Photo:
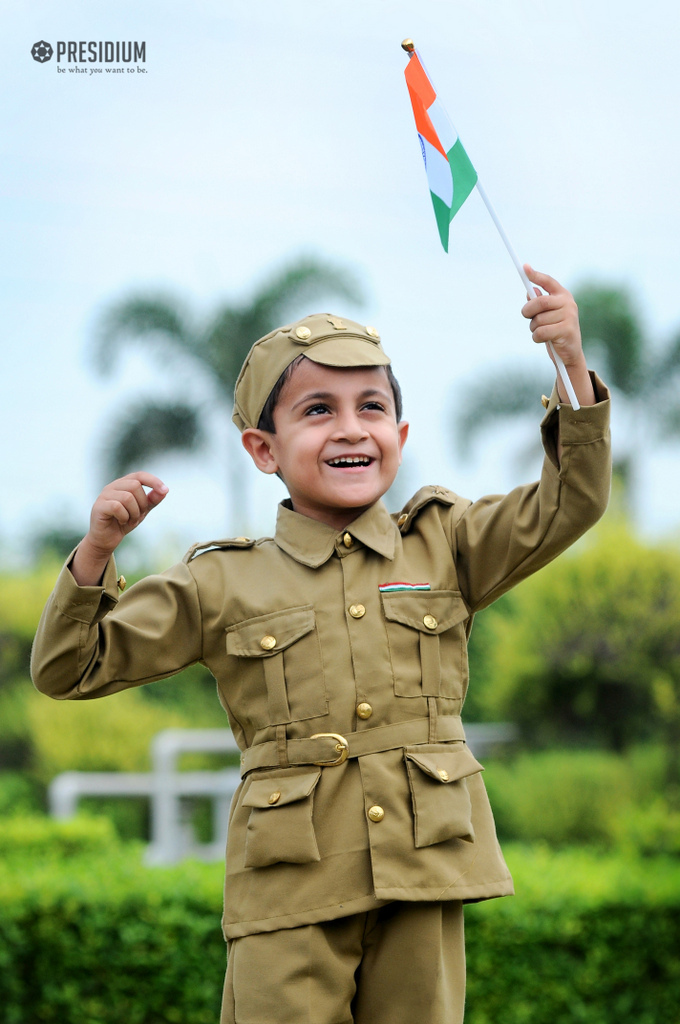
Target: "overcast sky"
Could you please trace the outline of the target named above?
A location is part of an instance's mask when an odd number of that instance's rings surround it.
[[[532,344],[522,316],[523,288],[477,194],[472,195],[452,225],[449,256],[440,248],[403,76],[402,37],[412,35],[519,255],[572,287],[585,281],[624,283],[634,290],[651,339],[660,344],[680,327],[678,161],[678,50],[680,8],[674,2],[490,0],[484,2],[347,0],[340,4],[293,0],[104,3],[96,0],[3,0],[1,11],[0,197],[2,216],[2,486],[0,496],[0,545],[6,558],[19,551],[36,524],[85,524],[101,481],[99,453],[111,423],[132,397],[199,392],[180,369],[159,366],[131,347],[109,379],[98,377],[87,357],[98,315],[108,303],[134,292],[168,292],[181,296],[199,319],[228,297],[238,301],[286,261],[310,253],[355,269],[366,291],[365,307],[327,306],[378,327],[403,385],[411,433],[403,490],[439,481],[470,497],[509,488],[523,478],[512,457],[529,436],[516,429],[491,434],[463,459],[453,445],[451,421],[459,397],[494,367],[545,366],[547,392],[553,376],[546,355]],[[172,493],[143,527],[149,548],[175,559],[191,541],[228,534],[226,425],[214,420],[212,449],[205,457],[157,459],[144,467],[163,476]],[[679,532],[680,451],[648,446],[640,480],[639,524],[648,534]],[[57,41],[145,41],[144,71],[80,74],[56,59]],[[252,478],[253,533],[270,532],[280,488],[243,465]],[[31,58],[31,46],[42,39],[52,44],[56,54],[42,65]],[[620,421],[616,428],[622,437],[639,425]]]

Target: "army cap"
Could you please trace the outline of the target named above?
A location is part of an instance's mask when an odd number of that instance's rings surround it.
[[[387,366],[391,361],[381,347],[379,333],[375,328],[329,314],[314,314],[288,325],[278,328],[255,342],[246,358],[236,383],[233,420],[242,432],[249,427],[257,427],[262,411],[271,392],[284,370],[301,354],[318,363],[333,367]]]

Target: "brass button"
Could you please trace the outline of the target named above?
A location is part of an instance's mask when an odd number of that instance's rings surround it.
[[[404,513],[402,513],[399,517],[397,521],[397,526],[401,526],[405,524],[408,518],[408,514]]]
[[[281,795],[281,791],[274,791],[269,797],[268,801],[270,805],[276,804],[280,799]]]
[[[371,326],[366,326],[366,332],[371,338],[379,339],[380,336],[378,331],[375,327]]]
[[[429,629],[433,630],[437,628],[438,624],[437,620],[434,616],[430,614],[426,614],[423,618],[423,622],[425,626]]]
[[[236,542],[243,543],[248,543],[250,539],[251,538],[249,538],[245,536],[241,536],[236,538]]]
[[[366,612],[366,609],[364,605],[360,603],[352,604],[349,608],[349,612],[351,616],[358,619],[364,616]]]
[[[277,642],[275,636],[267,635],[262,638],[260,642],[260,646],[265,650],[271,650],[275,647]]]
[[[365,720],[371,717],[373,710],[371,705],[367,702],[361,702],[357,707],[357,716],[361,719]]]
[[[549,404],[549,399],[546,395],[542,395],[541,398],[541,402],[543,407],[547,409],[547,408]]]
[[[443,782],[448,782],[449,780],[449,775],[447,771],[445,770],[438,770],[437,773],[440,778]]]
[[[126,578],[122,575],[120,575],[117,580],[117,584],[119,591],[123,592],[127,584]]]
[[[308,340],[311,336],[311,331],[308,327],[304,326],[300,326],[295,330],[296,337],[300,340]]]
[[[354,541],[351,535],[346,531],[343,536],[343,543],[347,549],[353,546]]]
[[[384,810],[381,806],[377,805],[373,805],[368,811],[368,816],[371,821],[375,822],[379,822],[383,820],[385,814]]]

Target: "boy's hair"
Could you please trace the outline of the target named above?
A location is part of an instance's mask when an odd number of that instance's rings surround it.
[[[284,386],[291,376],[294,370],[307,356],[301,354],[287,366],[277,380],[268,397],[263,408],[257,425],[258,429],[272,433],[276,433],[274,418],[274,412]],[[395,407],[396,419],[399,423],[402,419],[403,407],[401,388],[392,370],[391,365],[387,364],[383,367],[392,391]]]

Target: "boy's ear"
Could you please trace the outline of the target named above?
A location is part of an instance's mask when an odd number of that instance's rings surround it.
[[[407,438],[409,430],[409,422],[402,420],[397,424],[399,443],[399,461],[401,462],[403,447]]]
[[[242,444],[253,460],[257,468],[265,474],[275,474],[278,469],[278,464],[272,452],[268,432],[253,428],[248,428],[242,432]]]

